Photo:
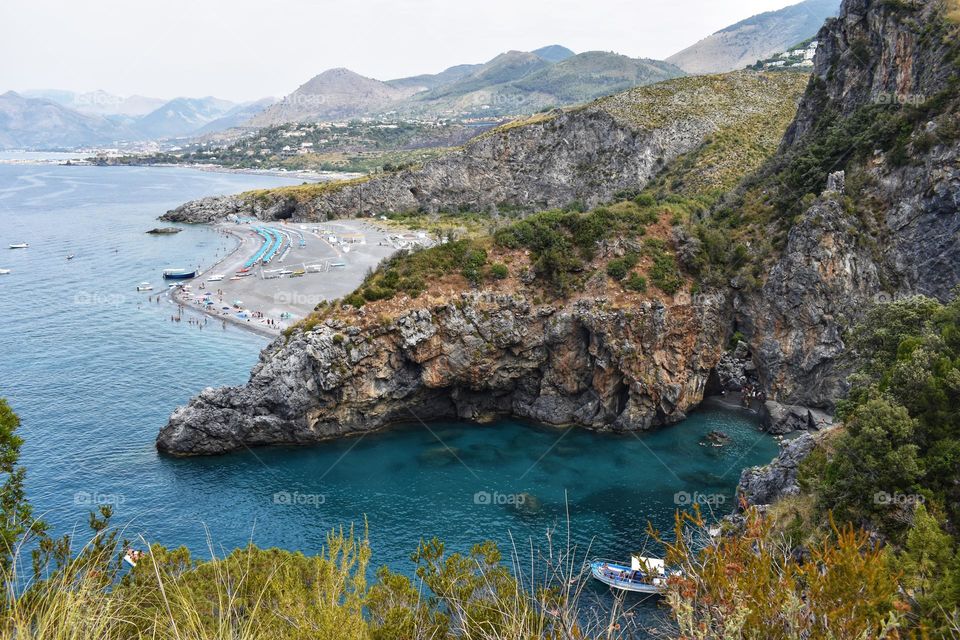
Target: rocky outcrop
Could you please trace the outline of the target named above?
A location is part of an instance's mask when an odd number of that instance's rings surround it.
[[[521,296],[472,294],[376,324],[343,313],[315,329],[302,329],[266,349],[247,386],[205,391],[173,416],[158,438],[159,449],[180,455],[217,453],[248,445],[311,443],[419,418],[483,420],[509,414],[551,424],[625,430],[645,429],[681,420],[715,378],[724,389],[758,380],[766,393],[768,429],[777,432],[828,426],[830,410],[845,391],[844,333],[871,305],[899,295],[921,293],[945,299],[960,280],[960,157],[955,95],[931,101],[922,122],[876,153],[842,155],[816,194],[790,194],[809,206],[790,220],[785,244],[763,269],[762,285],[752,289],[735,282],[729,295],[695,297],[692,302],[573,300],[558,308],[533,305]],[[234,213],[269,218],[316,219],[389,210],[483,208],[500,205],[546,207],[579,199],[592,204],[622,189],[640,187],[662,164],[738,117],[737,110],[761,109],[739,95],[731,112],[728,94],[679,93],[662,85],[526,125],[503,129],[423,168],[326,191],[310,201],[290,198],[229,198],[187,205],[169,218],[192,222]],[[892,91],[933,97],[946,86],[956,88],[956,68],[943,48],[935,17],[943,2],[845,0],[840,18],[827,24],[809,91],[780,152],[788,160],[809,148],[813,136],[838,118],[852,118]],[[795,491],[797,462],[810,451],[810,439],[798,438],[770,468],[745,474],[744,494],[760,504]],[[735,353],[721,360],[728,335],[735,327],[745,335],[751,362]],[[861,136],[878,135],[871,125],[889,113],[866,117]],[[632,121],[641,98],[658,107]],[[749,85],[773,81],[745,74],[739,81]],[[782,230],[775,219],[769,233]]]
[[[784,138],[784,150],[799,143],[815,131],[822,118],[834,115],[849,116],[865,105],[918,104],[946,89],[956,72],[952,60],[955,53],[945,35],[945,0],[905,0],[894,2],[883,0],[844,0],[839,17],[827,20],[817,37],[819,45],[814,62],[814,79],[800,106],[796,119]]]
[[[408,312],[386,325],[330,320],[312,330],[301,330],[267,347],[246,386],[206,391],[175,412],[157,440],[159,450],[178,455],[217,454],[249,445],[304,444],[378,429],[393,423],[449,419],[480,421],[511,415],[553,425],[575,425],[598,430],[643,430],[680,421],[702,401],[707,381],[723,350],[729,318],[724,300],[712,298],[694,304],[647,301],[632,308],[617,308],[604,300],[580,300],[558,308],[535,306],[522,297],[473,293],[441,305]]]
[[[819,436],[807,433],[802,435],[786,444],[776,459],[767,466],[748,468],[742,472],[737,491],[738,495],[748,505],[756,506],[772,504],[785,497],[798,495],[801,491],[798,481],[799,466],[803,460],[807,458],[817,445]]]
[[[210,222],[234,214],[268,220],[287,219],[306,221],[376,215],[392,212],[489,211],[500,209],[540,210],[569,205],[576,200],[590,206],[611,200],[618,191],[642,188],[671,161],[701,146],[708,137],[764,115],[794,108],[797,91],[796,76],[739,73],[707,78],[684,78],[651,87],[643,87],[591,103],[587,107],[553,113],[503,127],[476,138],[460,150],[453,151],[413,169],[377,175],[366,181],[353,181],[312,194],[309,189],[280,189],[272,192],[212,198],[189,203],[162,216],[164,220],[180,222]]]
[[[786,435],[794,432],[811,430],[816,431],[834,426],[834,417],[825,412],[794,405],[783,405],[774,401],[766,401],[763,408],[761,423],[764,429],[768,432],[775,435]]]
[[[844,393],[847,371],[841,357],[845,350],[843,335],[871,306],[900,296],[923,294],[946,300],[960,280],[960,146],[955,132],[956,96],[944,98],[937,95],[956,84],[957,68],[938,30],[944,29],[943,2],[884,2],[877,0],[845,0],[840,18],[830,21],[821,33],[814,77],[780,151],[787,159],[826,134],[825,128],[838,118],[861,117],[867,124],[897,113],[896,106],[906,101],[928,110],[927,118],[891,150],[836,166],[822,193],[790,228],[786,245],[759,290],[738,296],[738,324],[749,338],[768,397],[783,404],[830,410]]]

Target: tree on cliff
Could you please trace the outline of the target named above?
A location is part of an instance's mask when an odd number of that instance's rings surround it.
[[[4,479],[0,492],[0,575],[5,586],[13,567],[14,558],[19,548],[32,537],[43,535],[47,526],[41,521],[33,519],[31,506],[26,498],[24,485],[26,469],[19,465],[20,451],[23,441],[16,433],[20,423],[19,419],[4,399],[0,399],[0,472]]]

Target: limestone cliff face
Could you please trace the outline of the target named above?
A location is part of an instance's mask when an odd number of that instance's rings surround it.
[[[577,425],[593,429],[640,430],[677,422],[702,401],[708,379],[723,350],[729,324],[728,306],[723,298],[681,299],[677,304],[649,301],[621,309],[602,299],[584,299],[559,307],[534,306],[521,296],[471,293],[446,303],[410,311],[385,326],[361,317],[336,319],[280,339],[266,349],[246,386],[205,391],[175,413],[157,438],[160,450],[177,455],[217,454],[246,446],[273,444],[304,444],[378,429],[392,423],[452,419],[482,421],[509,414],[553,425]]]
[[[785,147],[799,143],[814,130],[824,115],[834,111],[847,117],[865,104],[912,104],[921,102],[946,88],[950,79],[956,72],[953,66],[951,48],[936,24],[944,22],[944,0],[905,0],[901,2],[886,2],[882,0],[844,0],[839,17],[829,19],[817,37],[819,47],[814,62],[814,78],[796,117],[784,140]]]
[[[867,160],[841,162],[822,195],[790,229],[787,244],[759,291],[738,296],[739,322],[749,337],[770,397],[783,403],[829,408],[843,395],[846,373],[839,359],[845,348],[843,334],[869,306],[899,295],[924,294],[945,300],[960,281],[960,150],[956,134],[956,97],[937,97],[955,85],[957,70],[935,26],[944,23],[941,2],[895,4],[872,0],[845,0],[840,17],[829,22],[819,36],[823,44],[816,57],[816,73],[780,151],[784,156],[817,140],[831,121],[871,112],[875,121],[906,100],[922,109],[939,102],[900,144],[907,160],[895,158],[897,152],[876,153]]]
[[[831,409],[844,390],[844,332],[871,305],[898,294],[923,293],[945,299],[960,281],[960,148],[957,141],[956,68],[940,37],[942,2],[845,0],[840,17],[825,27],[814,79],[780,151],[785,158],[811,144],[833,120],[855,117],[891,94],[935,105],[897,144],[906,161],[889,148],[854,159],[842,156],[824,190],[790,224],[785,245],[766,270],[761,287],[682,301],[656,301],[642,295],[615,302],[586,297],[554,307],[534,306],[522,295],[468,293],[438,305],[421,306],[379,322],[344,311],[315,329],[303,329],[265,349],[248,385],[204,392],[173,415],[158,438],[159,449],[176,454],[215,454],[247,445],[309,443],[423,418],[484,420],[508,414],[552,424],[604,429],[644,429],[681,420],[698,403],[735,327],[746,335],[760,380],[772,401],[792,406],[779,414],[812,422],[810,408]],[[641,186],[665,161],[693,147],[741,111],[756,110],[741,91],[736,101],[721,96],[719,107],[695,90],[677,104],[677,91],[653,87],[640,94],[493,134],[416,172],[387,176],[331,192],[309,202],[275,200],[258,209],[243,199],[187,205],[169,219],[199,221],[219,217],[225,211],[302,219],[390,210],[484,207],[501,203],[535,207],[605,199],[621,188]],[[635,109],[640,95],[664,108],[638,124],[625,115]],[[764,477],[757,477],[750,493],[763,494]],[[772,82],[759,76],[743,76],[746,84]],[[955,94],[942,101],[934,96],[951,86]],[[770,482],[786,486],[778,472]]]
[[[589,206],[610,201],[619,190],[642,188],[673,160],[701,146],[708,137],[783,110],[795,108],[799,77],[791,74],[740,74],[702,78],[684,78],[651,87],[643,87],[594,102],[584,107],[540,116],[486,133],[457,150],[425,163],[419,168],[375,176],[366,181],[349,183],[312,195],[301,189],[281,189],[256,196],[246,194],[193,201],[165,214],[163,220],[181,222],[211,222],[233,214],[271,220],[321,221],[326,219],[378,215],[391,212],[490,211],[505,208],[533,211],[565,206],[577,200]]]

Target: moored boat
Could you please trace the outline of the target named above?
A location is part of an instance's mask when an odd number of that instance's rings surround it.
[[[195,278],[198,272],[194,271],[190,271],[182,269],[167,269],[163,271],[163,278],[169,280],[186,280]]]
[[[22,249],[29,248],[29,244],[27,243],[16,243],[14,244],[10,244],[9,247],[11,249]]]
[[[137,291],[141,292],[152,291],[153,289],[152,285],[148,282],[141,282],[137,287]]]
[[[0,275],[6,275],[11,273],[11,270],[9,269],[0,269]]]
[[[132,567],[136,567],[137,563],[146,556],[146,552],[130,548],[124,551],[123,561]]]
[[[660,559],[637,556],[633,556],[629,566],[617,562],[601,560],[595,560],[590,563],[591,573],[594,578],[615,589],[637,593],[653,595],[663,594],[668,578],[664,561]]]

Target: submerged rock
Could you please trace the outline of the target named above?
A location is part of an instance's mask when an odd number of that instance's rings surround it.
[[[703,446],[721,447],[725,446],[731,442],[730,436],[720,431],[712,431],[706,435],[700,443]]]
[[[149,230],[145,233],[155,235],[168,235],[180,233],[184,230],[179,227],[160,227]]]

